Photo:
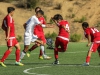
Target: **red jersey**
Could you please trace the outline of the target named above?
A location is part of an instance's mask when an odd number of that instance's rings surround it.
[[[58,37],[59,36],[66,38],[69,38],[69,33],[61,26],[65,26],[68,31],[69,29],[69,25],[67,21],[63,20],[62,21],[58,23],[59,31]]]
[[[42,26],[38,25],[36,25],[34,29],[34,34],[38,33],[39,31],[39,33],[42,32],[43,32],[43,30]],[[46,23],[45,19],[43,18],[45,17],[40,17],[39,20],[41,23],[45,25]]]
[[[9,15],[7,15],[4,19],[2,25],[2,26],[5,30],[6,36],[6,38],[8,34],[7,33],[7,27],[10,27],[10,30],[9,37],[15,37],[15,31],[14,22],[13,18]]]
[[[89,34],[91,37],[91,42],[100,41],[100,34],[99,30],[98,30],[95,28],[88,28],[84,31],[85,35],[86,39],[87,38]]]

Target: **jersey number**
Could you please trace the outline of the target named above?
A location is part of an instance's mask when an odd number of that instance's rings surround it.
[[[93,29],[92,27],[91,29],[93,33],[100,32],[95,28]]]

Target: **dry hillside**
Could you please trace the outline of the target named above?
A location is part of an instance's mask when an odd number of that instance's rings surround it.
[[[90,22],[88,23],[92,26],[96,26],[97,24],[99,29],[100,24],[99,26],[100,22],[100,0],[40,0],[40,4],[39,2],[37,6],[40,6],[44,11],[47,18],[47,22],[49,22],[50,19],[54,14],[59,13],[63,15],[61,16],[65,17],[63,18],[69,21],[71,32],[71,34],[74,33],[82,34],[83,36],[83,31],[81,27],[81,19],[83,23],[83,21],[85,21]],[[24,30],[22,25],[26,22],[28,18],[29,18],[34,14],[34,10],[29,11],[31,10],[28,9],[18,8],[13,4],[15,3],[8,3],[0,2],[0,26],[2,23],[2,21],[5,15],[7,14],[6,9],[8,6],[12,6],[16,8],[16,11],[14,17],[15,22],[16,30],[17,35],[19,35],[23,36]],[[3,37],[4,38],[5,38],[4,33],[0,27],[0,44],[5,44]],[[45,33],[51,32],[55,31],[53,32],[58,32],[57,27],[56,27],[53,29],[50,28],[44,29]]]

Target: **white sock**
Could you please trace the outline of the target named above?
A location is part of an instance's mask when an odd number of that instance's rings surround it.
[[[25,54],[22,50],[20,57],[20,60],[23,59],[26,54],[26,52]]]
[[[40,47],[41,51],[42,49],[43,57],[45,55],[44,50],[45,48],[42,44]]]

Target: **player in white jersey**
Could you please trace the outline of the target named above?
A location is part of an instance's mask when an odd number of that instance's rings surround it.
[[[25,30],[24,37],[24,49],[21,54],[20,59],[20,60],[23,59],[23,58],[28,50],[29,46],[31,42],[37,42],[41,44],[42,44],[42,41],[38,39],[38,37],[37,36],[33,34],[34,28],[36,25],[42,25],[40,21],[37,19],[45,14],[44,13],[42,10],[40,10],[36,12],[36,15],[32,16],[24,25]]]

